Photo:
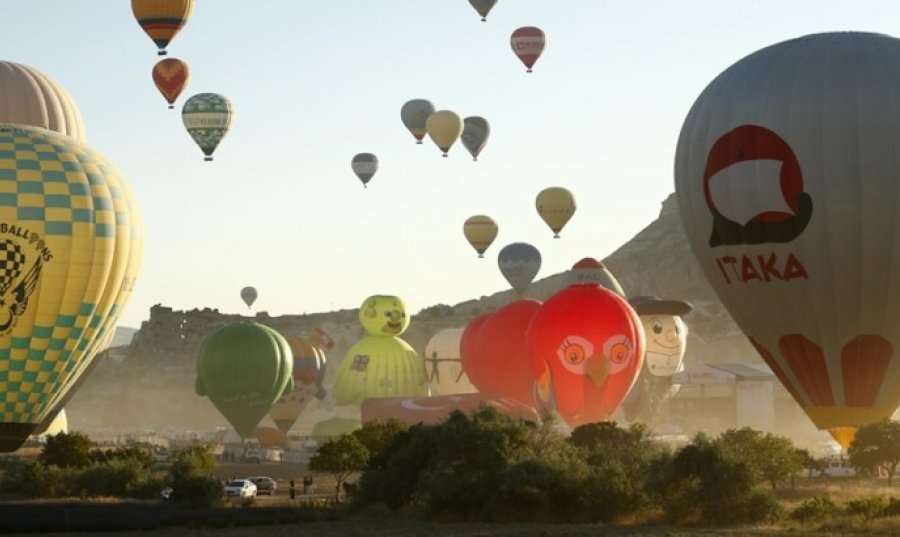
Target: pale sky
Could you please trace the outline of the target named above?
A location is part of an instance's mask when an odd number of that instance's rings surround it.
[[[662,200],[671,192],[674,149],[683,118],[698,94],[722,69],[763,46],[809,33],[850,29],[890,33],[900,29],[900,6],[891,1],[705,1],[500,0],[485,24],[465,0],[199,0],[190,22],[169,47],[169,55],[189,62],[193,79],[174,111],[168,111],[149,74],[158,58],[153,44],[134,21],[128,0],[2,0],[3,59],[31,65],[59,81],[73,95],[86,121],[88,142],[118,166],[134,190],[146,221],[145,261],[121,325],[138,326],[155,302],[181,309],[209,306],[228,312],[245,311],[238,292],[246,284],[259,288],[257,308],[274,315],[354,308],[370,293],[399,294],[413,312],[436,303],[454,303],[504,289],[495,254],[508,242],[529,241],[541,250],[545,262],[538,278],[564,270],[583,256],[604,257],[656,217]],[[411,98],[426,98],[463,116],[482,115],[490,121],[493,135],[477,164],[459,144],[445,160],[430,142],[418,147],[399,120],[400,106]],[[209,91],[225,94],[237,110],[232,130],[208,164],[181,125],[180,106],[190,94]],[[554,240],[534,209],[534,196],[546,186],[565,186],[575,193],[579,209],[560,240]],[[549,36],[548,46],[529,76],[508,46],[511,31],[524,25],[539,25]],[[462,221],[477,213],[487,213],[500,223],[500,236],[481,261],[462,237]],[[376,152],[382,167],[365,191],[349,168],[353,154]]]

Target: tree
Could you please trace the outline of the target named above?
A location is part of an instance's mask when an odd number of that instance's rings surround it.
[[[205,445],[200,445],[187,448],[178,452],[169,472],[172,489],[172,500],[179,503],[188,503],[197,507],[210,507],[220,503],[224,493],[222,485],[213,475],[216,463],[211,446]]]
[[[746,464],[752,475],[754,481],[767,481],[773,490],[777,490],[779,483],[789,480],[798,472],[803,469],[803,459],[799,456],[795,447],[789,439],[768,433],[758,431],[746,428],[728,430],[715,441],[727,455]]]
[[[372,422],[367,422],[359,429],[355,430],[352,434],[366,449],[369,455],[369,459],[368,464],[380,459],[387,449],[395,440],[399,434],[407,430],[407,426],[396,420],[391,420]]]
[[[331,440],[322,445],[311,459],[308,467],[314,471],[332,474],[336,482],[336,501],[340,502],[343,485],[350,476],[364,470],[369,459],[369,452],[356,436],[352,434],[347,434]]]
[[[812,478],[816,472],[820,477],[827,467],[827,459],[813,457],[807,449],[797,449],[796,454],[802,465],[808,472],[808,476]]]
[[[48,437],[46,443],[37,460],[45,466],[56,466],[62,468],[82,468],[87,466],[93,461],[91,452],[95,445],[86,435],[76,432],[71,433],[62,433]]]
[[[849,459],[851,464],[858,468],[871,471],[884,470],[888,476],[888,486],[892,485],[893,476],[900,462],[900,423],[888,419],[884,419],[878,422],[862,427],[857,431],[855,438],[848,450]]]

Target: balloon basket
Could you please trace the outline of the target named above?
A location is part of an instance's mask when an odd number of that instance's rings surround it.
[[[170,104],[169,106],[168,104],[168,109],[174,109],[174,105]]]
[[[558,234],[554,234],[554,237],[552,238],[556,239],[560,239],[560,235]]]
[[[446,153],[445,153],[441,156],[444,158],[448,158],[448,154]]]
[[[423,141],[421,140],[417,140],[416,143],[416,145],[422,145],[423,143]]]
[[[167,55],[167,52],[164,50],[159,50],[158,52],[158,56],[163,56]]]
[[[204,159],[205,162],[209,162],[213,161],[213,157],[211,156],[208,156],[204,157]]]
[[[479,254],[478,257],[479,259],[483,259],[484,257],[484,255],[483,254]]]
[[[526,71],[526,73],[531,73],[534,71],[530,68],[529,67]]]
[[[486,18],[484,17],[482,17],[481,21],[484,22],[486,22]]]

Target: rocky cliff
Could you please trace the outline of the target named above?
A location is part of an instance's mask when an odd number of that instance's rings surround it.
[[[99,357],[102,361],[70,403],[69,418],[74,427],[89,430],[207,430],[226,423],[208,400],[194,395],[194,364],[202,338],[215,328],[247,318],[236,315],[227,315],[208,308],[180,312],[157,304],[128,346],[115,348]],[[758,358],[712,291],[690,251],[678,214],[676,198],[672,195],[664,201],[659,218],[604,260],[617,277],[628,295],[649,294],[692,301],[696,309],[686,320],[691,330],[687,361],[725,362],[754,361]],[[338,363],[349,347],[362,336],[355,309],[335,312],[271,317],[262,312],[254,319],[286,334],[304,334],[319,326],[332,336],[337,346],[330,352],[326,386],[332,385]],[[501,306],[514,298],[510,290],[451,306],[439,305],[427,308],[412,317],[411,327],[403,338],[420,352],[433,334],[444,328],[464,326],[474,316]],[[316,421],[336,415],[352,416],[353,409],[336,409],[314,402],[297,425],[300,430],[309,430]],[[562,287],[563,275],[557,274],[534,283],[529,293],[533,298],[546,299]]]

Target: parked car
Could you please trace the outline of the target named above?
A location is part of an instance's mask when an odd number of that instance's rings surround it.
[[[834,457],[830,459],[827,466],[822,473],[826,476],[831,477],[856,477],[856,470],[849,463],[846,459]]]
[[[244,499],[250,499],[256,497],[257,493],[257,488],[255,484],[249,480],[245,479],[231,480],[225,485],[225,493],[226,497],[234,497]]]
[[[277,484],[275,480],[269,477],[263,476],[253,477],[247,478],[257,486],[257,495],[263,495],[263,494],[271,496],[274,495],[277,489]]]

